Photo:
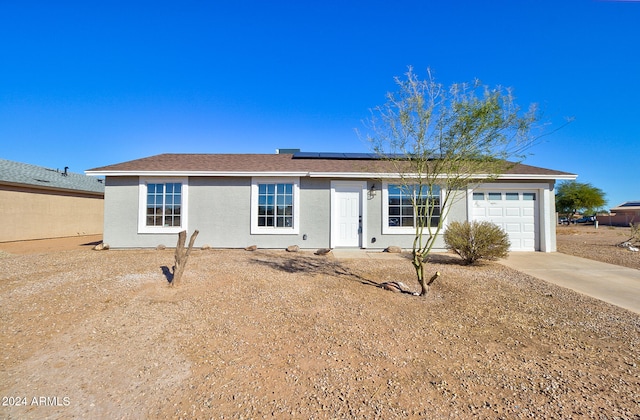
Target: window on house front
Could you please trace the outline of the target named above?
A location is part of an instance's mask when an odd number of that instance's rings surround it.
[[[162,178],[156,177],[144,177],[139,180],[139,208],[138,233],[177,233],[187,228],[186,214],[188,182],[187,178],[181,177]]]
[[[263,178],[257,177],[252,179],[251,208],[251,234],[297,234],[299,229],[299,178]]]
[[[258,184],[258,227],[292,228],[293,224],[293,183],[268,183],[266,184]]]
[[[147,183],[147,199],[146,226],[174,227],[181,226],[182,188],[182,183]]]
[[[418,186],[389,184],[387,187],[386,213],[387,219],[386,227],[392,228],[411,228],[412,231],[422,220],[426,222],[423,226],[437,226],[439,222],[441,212],[440,203],[440,187],[434,186],[430,192],[428,186]],[[423,220],[428,217],[430,220]]]

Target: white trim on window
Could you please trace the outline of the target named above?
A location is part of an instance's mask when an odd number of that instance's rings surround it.
[[[139,179],[138,228],[138,233],[152,233],[169,234],[178,233],[183,230],[187,230],[188,222],[187,218],[188,214],[188,177],[140,177]],[[146,226],[147,194],[147,184],[165,184],[168,183],[181,183],[181,199],[180,218],[181,226],[164,227],[162,226]]]
[[[416,235],[416,227],[401,227],[389,226],[389,196],[388,189],[389,185],[400,185],[399,181],[383,181],[382,186],[382,234],[387,234]],[[443,188],[440,188],[440,218],[445,216],[442,208],[443,192]],[[443,229],[445,225],[445,221],[443,219]],[[425,227],[426,232],[427,227]]]
[[[299,177],[253,177],[251,184],[251,234],[293,235],[299,233],[300,217],[300,198]],[[291,227],[279,227],[271,226],[267,227],[258,225],[259,184],[292,184],[293,196],[293,221]]]

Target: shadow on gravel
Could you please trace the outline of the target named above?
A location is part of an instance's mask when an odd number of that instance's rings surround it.
[[[450,253],[448,254],[437,252],[428,255],[426,262],[428,263],[448,265],[460,265],[464,266],[466,265],[464,261],[461,257],[456,254]],[[410,263],[412,259],[412,252],[404,252],[401,254],[397,254],[400,258],[405,259]]]
[[[293,257],[263,256],[265,257],[250,260],[251,263],[263,265],[275,270],[284,271],[290,273],[298,273],[323,274],[335,277],[345,277],[360,281],[362,284],[380,287],[380,284],[351,271],[339,262],[333,261],[323,258],[317,258],[303,257],[299,258]]]
[[[434,253],[427,256],[427,263],[439,264],[448,265],[459,265],[464,266],[466,265],[463,259],[457,255],[453,254]]]
[[[172,270],[169,267],[165,266],[161,266],[161,267],[163,274],[167,280],[168,283],[170,284],[173,280],[174,275],[173,274]]]

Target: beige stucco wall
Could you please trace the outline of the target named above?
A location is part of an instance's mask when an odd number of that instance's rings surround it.
[[[100,196],[96,196],[38,190],[21,189],[13,187],[0,186],[0,242],[65,237],[82,235],[103,234],[104,199]]]
[[[640,211],[636,211],[620,212],[619,211],[611,215],[596,216],[599,224],[606,225],[619,226],[623,226],[627,227],[631,223],[640,223]]]

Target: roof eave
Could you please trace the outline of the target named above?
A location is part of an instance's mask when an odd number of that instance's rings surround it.
[[[382,173],[368,172],[319,172],[297,171],[115,171],[111,170],[103,171],[95,171],[91,170],[84,173],[90,176],[137,176],[158,177],[177,176],[236,177],[303,177],[308,176],[314,178],[356,178],[379,179],[385,178],[392,179],[401,177],[410,178],[420,178],[419,174]],[[570,174],[500,174],[496,179],[527,180],[575,180],[578,175]],[[468,176],[469,179],[487,179],[492,177],[485,174]]]
[[[108,171],[95,171],[91,170],[84,173],[89,176],[121,176],[170,177],[200,176],[213,177],[239,177],[262,176],[272,177],[303,176],[308,176],[309,172],[297,171],[292,171],[288,172],[280,171]]]
[[[374,173],[352,172],[342,172],[338,173],[332,172],[310,172],[309,177],[328,178],[365,178],[384,179],[413,178],[419,178],[422,176],[417,173],[412,174],[400,173]],[[494,178],[500,179],[519,180],[533,180],[537,181],[544,180],[575,180],[578,176],[573,174],[501,174]],[[468,179],[489,179],[495,177],[485,174],[478,174],[464,177]],[[437,178],[445,179],[447,175],[442,175]]]
[[[547,180],[551,179],[556,180],[573,180],[577,179],[577,175],[573,174],[502,174],[497,177],[499,179],[507,179],[530,180]]]
[[[0,181],[0,185],[17,188],[28,188],[34,190],[39,190],[55,192],[59,192],[79,194],[92,195],[103,197],[105,192],[83,189],[77,189],[58,187],[54,186],[24,183],[11,182],[5,181]]]

